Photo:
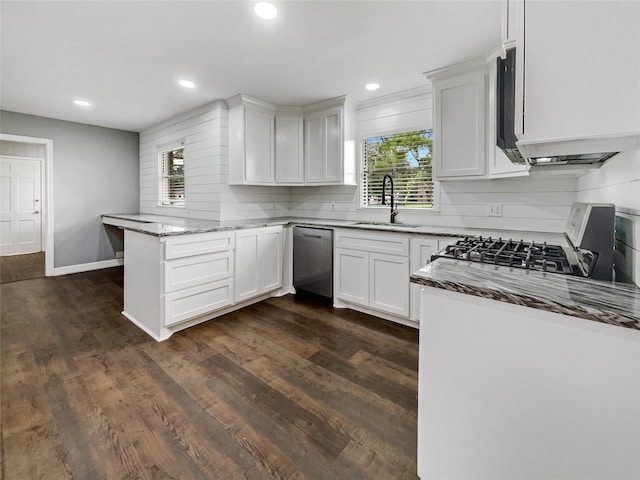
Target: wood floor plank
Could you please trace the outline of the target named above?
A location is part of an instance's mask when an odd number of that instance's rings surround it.
[[[417,333],[412,329],[362,314],[288,296],[271,299],[178,333],[165,342],[157,343],[122,316],[122,267],[57,277],[36,279],[0,284],[0,453],[0,477],[7,480],[56,479],[243,479],[256,480],[279,479],[310,480],[402,479],[415,480],[416,447]]]
[[[38,252],[29,254],[5,256],[0,256],[0,283],[6,283],[44,277],[45,275],[45,256],[44,252]]]
[[[53,420],[50,422],[41,424],[10,434],[4,434],[2,445],[3,468],[1,477],[7,480],[14,479],[52,479],[61,480],[73,478],[72,470],[66,459],[67,451],[58,440],[58,430]]]
[[[159,356],[153,359],[173,378],[189,378],[193,380],[182,383],[197,403],[221,424],[234,441],[248,452],[250,457],[235,462],[241,464],[244,469],[244,475],[249,478],[300,479],[306,478],[297,469],[296,465],[274,443],[251,427],[243,416],[236,413],[233,406],[229,406],[230,396],[217,394],[199,379],[212,379],[211,371],[192,361],[187,358],[182,362],[173,362],[165,356],[160,355],[154,350],[148,354]],[[255,463],[264,468],[266,477],[258,475],[259,471],[254,472],[250,470],[256,467]],[[225,440],[218,435],[214,441]],[[254,466],[249,465],[254,461]]]
[[[269,306],[279,313],[274,316],[271,309],[271,315],[265,315],[264,322],[287,322],[290,328],[296,330],[310,342],[318,342],[322,347],[349,357],[359,350],[366,351],[413,370],[417,370],[417,351],[410,347],[417,343],[417,333],[413,333],[416,337],[409,340],[392,335],[382,335],[357,322],[345,322],[343,315],[352,318],[354,313],[358,313],[357,319],[363,314],[346,310],[338,310],[322,304],[311,309],[302,307],[300,303],[285,297],[280,304],[274,306],[271,299],[251,307],[254,311],[261,312]]]
[[[368,372],[383,376],[390,381],[394,382],[415,391],[417,383],[417,371],[406,368],[367,352],[361,351],[357,351],[348,361],[359,368],[367,370]]]

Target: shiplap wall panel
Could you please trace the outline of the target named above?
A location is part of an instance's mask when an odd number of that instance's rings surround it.
[[[221,176],[220,166],[225,160],[227,108],[224,102],[219,101],[162,123],[140,133],[140,212],[147,213],[218,220],[220,216],[220,203],[218,190],[213,187],[219,184]],[[186,208],[162,207],[157,206],[158,188],[158,166],[157,154],[159,150],[178,144],[184,142],[186,164],[185,169],[185,188]]]
[[[624,273],[632,279],[636,284],[640,285],[640,149],[632,152],[623,152],[606,161],[600,169],[579,178],[577,184],[578,192],[577,196],[579,201],[597,203],[612,203],[616,205],[616,213],[619,218],[616,223],[623,231],[616,232],[617,247],[624,258],[618,265],[624,269]]]
[[[289,187],[250,187],[240,186],[232,187],[228,185],[229,166],[228,153],[228,111],[225,103],[219,101],[162,123],[145,131],[140,134],[140,212],[145,213],[217,220],[239,220],[289,215]],[[157,151],[162,148],[176,145],[180,142],[184,142],[186,163],[185,168],[185,188],[186,208],[157,207],[158,183]]]

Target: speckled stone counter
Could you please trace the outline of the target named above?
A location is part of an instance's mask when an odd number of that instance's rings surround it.
[[[417,271],[411,275],[411,282],[452,291],[548,311],[627,328],[640,330],[640,289],[634,285],[599,281],[573,276],[549,273],[448,259],[438,259]]]
[[[435,236],[456,238],[467,236],[492,236],[519,239],[523,238],[529,241],[547,241],[559,244],[565,244],[564,235],[555,233],[527,232],[520,231],[514,232],[507,231],[426,225],[390,224],[382,224],[374,222],[330,219],[315,219],[291,217],[220,222],[216,221],[144,214],[102,214],[102,223],[120,228],[134,231],[155,236],[170,236],[211,232],[234,229],[252,228],[276,225],[294,225],[318,227],[343,228]]]

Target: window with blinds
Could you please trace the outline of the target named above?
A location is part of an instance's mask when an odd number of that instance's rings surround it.
[[[416,131],[371,137],[363,140],[362,177],[362,206],[376,206],[382,204],[382,183],[385,175],[390,174],[393,178],[395,198],[394,202],[397,207],[410,208],[434,208],[434,190],[431,153],[432,149],[432,130],[427,130]],[[387,200],[390,200],[390,188],[386,189]]]
[[[185,203],[184,161],[184,147],[181,147],[173,149],[159,152],[159,195],[158,206],[171,206],[184,207]]]

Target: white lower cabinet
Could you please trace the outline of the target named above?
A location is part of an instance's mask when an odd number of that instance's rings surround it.
[[[335,297],[340,301],[369,308],[403,317],[409,318],[409,237],[399,234],[371,233],[354,230],[335,230],[336,246],[334,260]]]
[[[236,232],[236,251],[235,274],[236,285],[235,302],[246,300],[263,294],[281,287],[282,283],[282,245],[283,231],[281,226],[242,229]]]
[[[224,279],[229,278],[233,275],[233,250],[226,251],[205,255],[200,255],[173,260],[165,261],[164,266],[164,291],[166,293]]]
[[[335,276],[335,294],[336,298],[353,303],[365,306],[369,306],[369,254],[365,252],[340,248],[335,248],[335,265],[336,269]]]
[[[409,317],[409,258],[403,257],[373,253],[369,253],[369,306],[372,308],[405,317]]]
[[[164,322],[165,326],[169,326],[212,312],[221,308],[229,306],[233,303],[233,278],[228,278],[223,280],[169,293],[164,296]]]
[[[220,310],[234,304],[234,256],[235,232],[231,231],[161,237],[125,230],[125,248],[124,315],[158,341],[168,338],[173,332],[212,317]]]

